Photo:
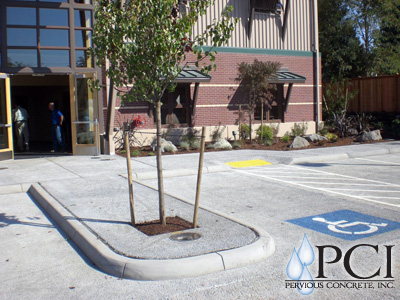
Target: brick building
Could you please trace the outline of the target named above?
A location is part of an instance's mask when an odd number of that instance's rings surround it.
[[[317,92],[317,69],[318,43],[314,1],[298,0],[277,1],[273,0],[248,1],[238,0],[218,0],[208,13],[209,18],[200,21],[194,32],[199,32],[228,4],[234,7],[233,16],[240,19],[227,46],[217,48],[216,62],[217,70],[210,73],[210,79],[192,77],[192,81],[184,75],[178,78],[185,82],[179,83],[175,92],[163,97],[162,123],[164,127],[174,127],[173,134],[181,132],[189,126],[196,127],[207,126],[209,132],[220,124],[225,126],[225,138],[232,138],[232,131],[238,131],[238,111],[240,106],[242,110],[246,110],[247,98],[239,84],[235,79],[238,75],[238,65],[242,62],[252,63],[254,60],[280,62],[282,68],[278,74],[278,79],[272,82],[278,84],[271,110],[265,109],[263,120],[279,127],[279,135],[283,135],[293,127],[294,123],[307,123],[309,133],[315,132],[317,120],[321,118],[317,109],[317,99],[320,97]],[[140,116],[144,121],[144,132],[155,131],[155,124],[151,106],[146,103],[132,103],[122,106],[117,99],[113,125],[119,127],[125,121],[134,119]],[[261,121],[260,109],[256,109],[254,116],[256,129]],[[104,118],[107,119],[107,103],[104,102]],[[152,135],[142,135],[150,141]],[[181,1],[185,10],[186,1]]]
[[[88,85],[89,78],[102,78],[102,72],[87,54],[88,48],[92,46],[93,16],[93,0],[1,0],[0,5],[0,159],[12,158],[15,153],[22,154],[17,148],[11,108],[14,103],[27,109],[29,115],[28,124],[30,135],[30,153],[48,153],[51,148],[51,131],[48,103],[55,102],[64,115],[63,135],[67,145],[67,152],[79,155],[90,155],[113,152],[113,145],[104,144],[106,128],[113,128],[140,116],[144,121],[143,131],[150,132],[155,130],[152,107],[145,103],[133,103],[123,106],[117,98],[114,109],[108,110],[108,79],[103,77],[104,91],[92,93]],[[207,126],[210,130],[220,123],[226,126],[225,136],[230,139],[232,131],[237,129],[237,113],[240,105],[245,109],[246,99],[237,81],[237,65],[242,62],[251,62],[256,58],[262,61],[279,61],[283,67],[276,82],[278,87],[272,109],[266,111],[264,117],[267,122],[278,124],[281,135],[291,128],[295,122],[307,122],[310,131],[314,131],[319,118],[319,61],[316,16],[316,0],[216,0],[215,4],[193,30],[198,32],[219,14],[226,5],[234,6],[233,17],[239,18],[234,33],[226,46],[217,49],[217,70],[208,77],[193,69],[182,72],[178,79],[178,86],[174,93],[164,95],[162,108],[163,126],[168,127],[173,126],[178,132],[189,126]],[[182,10],[187,9],[187,1],[181,0],[180,5]],[[261,117],[258,110],[255,117],[257,123]]]

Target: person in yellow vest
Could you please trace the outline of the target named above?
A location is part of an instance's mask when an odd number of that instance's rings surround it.
[[[23,150],[29,151],[29,139],[28,120],[29,116],[27,110],[23,108],[18,105],[14,104],[14,109],[12,110],[13,120],[15,127],[18,142],[18,146],[21,151],[25,151]]]

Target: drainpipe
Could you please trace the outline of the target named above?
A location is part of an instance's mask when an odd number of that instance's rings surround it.
[[[321,113],[320,110],[320,62],[319,55],[320,57],[319,50],[319,39],[318,35],[319,31],[318,26],[318,2],[319,1],[315,0],[313,2],[314,6],[313,13],[313,19],[314,29],[313,27],[314,35],[314,42],[313,46],[314,58],[314,71],[315,76],[314,76],[316,84],[316,90],[314,94],[315,95],[316,115],[315,113],[316,123],[316,133],[318,132]]]

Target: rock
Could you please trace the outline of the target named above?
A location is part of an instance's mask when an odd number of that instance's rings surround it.
[[[161,151],[164,152],[176,152],[178,150],[174,144],[173,143],[162,138],[161,141]],[[155,151],[157,145],[157,140],[155,139],[151,144],[153,151]]]
[[[302,148],[309,146],[309,142],[304,138],[297,136],[293,141],[289,148],[295,148],[293,149]]]
[[[354,136],[358,135],[358,131],[357,130],[353,128],[349,128],[347,132],[348,136]]]
[[[377,141],[382,140],[381,133],[380,135],[380,130],[373,130],[375,131],[368,132],[364,132],[357,138],[357,142],[375,141]]]
[[[230,143],[226,140],[225,139],[221,139],[216,142],[217,143],[212,144],[212,148],[219,149],[223,149],[228,150],[232,149],[232,147]]]
[[[327,138],[318,134],[312,134],[310,135],[304,136],[303,138],[307,140],[309,142],[316,142],[329,140]]]

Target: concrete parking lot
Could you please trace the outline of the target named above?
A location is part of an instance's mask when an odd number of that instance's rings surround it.
[[[271,165],[232,169],[222,172],[210,172],[203,175],[201,195],[201,206],[263,229],[273,237],[276,247],[275,254],[263,262],[240,268],[194,278],[160,281],[138,281],[115,278],[99,271],[90,261],[26,193],[7,193],[0,195],[1,210],[0,215],[0,284],[0,299],[241,299],[294,299],[304,297],[311,299],[397,299],[399,294],[400,259],[398,249],[400,245],[400,175],[400,153],[386,154],[294,165],[284,164],[285,159],[263,154],[259,156],[266,161],[271,160]],[[296,288],[296,282],[288,277],[286,269],[294,249],[298,250],[305,234],[315,254],[314,262],[307,267],[314,280],[314,289],[310,295],[303,297]],[[166,177],[164,185],[167,194],[194,203],[196,175]],[[61,177],[70,178],[78,174],[79,163],[63,169]],[[224,163],[229,161],[229,157],[221,158],[221,154],[208,153],[205,161]],[[140,180],[140,184],[156,187],[158,182],[150,177]],[[48,168],[64,165],[61,159],[47,159]],[[135,159],[133,168],[150,163],[150,158]],[[164,156],[166,168],[180,158],[176,156]],[[117,165],[123,170],[123,159],[116,158],[114,164],[115,172],[119,172]],[[251,158],[242,154],[232,157],[232,161]],[[34,180],[30,174],[26,174],[25,184]],[[3,182],[14,183],[3,177]],[[42,180],[51,180],[42,174]],[[189,166],[189,160],[187,156],[184,160]],[[197,157],[191,159],[196,164]]]

